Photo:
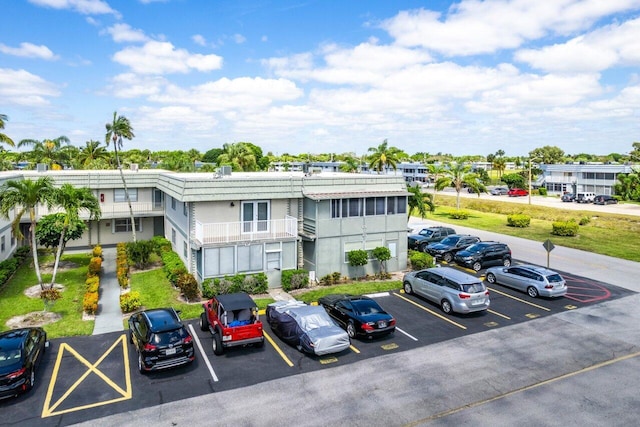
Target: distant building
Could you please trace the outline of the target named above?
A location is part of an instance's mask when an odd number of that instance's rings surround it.
[[[543,172],[539,183],[545,187],[549,194],[557,194],[585,192],[592,192],[597,194],[614,195],[614,185],[618,182],[617,178],[620,173],[628,174],[633,171],[631,165],[590,163],[570,163],[568,164],[542,164],[538,166]]]

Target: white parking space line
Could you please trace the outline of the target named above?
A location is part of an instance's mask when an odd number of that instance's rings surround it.
[[[193,324],[188,324],[190,330],[193,338],[194,339],[199,350],[201,354],[202,359],[204,360],[207,367],[214,382],[218,382],[218,378],[210,363],[209,359],[205,353],[201,343],[192,325]]]
[[[386,297],[391,295],[390,294],[389,292],[378,292],[380,293],[375,293],[363,295],[372,298]]]
[[[418,339],[413,336],[409,334],[403,330],[397,327],[396,326],[396,331],[398,331],[405,335],[411,339],[415,341],[418,341]]]

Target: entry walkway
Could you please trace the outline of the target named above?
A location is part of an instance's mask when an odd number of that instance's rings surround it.
[[[98,306],[98,310],[96,314],[93,335],[108,333],[112,332],[123,331],[123,319],[120,307],[120,288],[116,274],[116,247],[110,248],[103,248],[103,259],[101,276],[100,281],[100,293]]]

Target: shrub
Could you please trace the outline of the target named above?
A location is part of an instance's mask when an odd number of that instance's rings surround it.
[[[367,265],[368,261],[368,253],[364,250],[352,250],[347,253],[347,257],[348,259],[349,265],[354,267]]]
[[[177,286],[177,281],[179,276],[188,272],[178,254],[172,251],[171,251],[161,253],[162,260],[164,264],[163,268],[166,276],[171,283],[175,286]]]
[[[512,214],[507,216],[507,225],[509,226],[522,228],[529,227],[531,218],[527,215],[521,214]]]
[[[17,248],[14,257],[21,261],[28,257],[30,253],[30,247],[28,246],[22,246]]]
[[[330,286],[334,284],[333,278],[332,274],[328,274],[320,278],[319,283],[322,286]]]
[[[122,312],[127,313],[134,311],[141,307],[140,294],[136,291],[131,291],[120,296],[120,307]]]
[[[98,292],[85,292],[83,299],[83,310],[88,314],[94,314],[97,312],[99,295]]]
[[[92,252],[92,256],[101,258],[103,257],[103,253],[102,248],[100,245],[95,245],[93,248]]]
[[[234,286],[234,282],[225,277],[226,278],[215,278],[213,282],[213,286],[214,294],[227,294],[235,292]]]
[[[469,215],[469,213],[467,211],[463,210],[456,210],[449,213],[449,217],[452,219],[462,219],[460,220],[468,219]]]
[[[241,286],[241,290],[249,294],[259,294],[266,293],[268,288],[268,279],[265,273],[257,273],[257,274],[245,276]]]
[[[101,269],[102,262],[102,258],[96,257],[92,257],[89,264],[88,269],[88,276],[94,276],[99,274]]]
[[[432,256],[428,254],[423,252],[410,250],[409,253],[409,259],[411,266],[412,270],[420,270],[425,268],[429,268],[434,266],[434,260]]]
[[[187,272],[180,274],[177,278],[177,285],[182,292],[185,298],[189,301],[195,300],[199,298],[199,290],[197,281],[193,275]]]
[[[333,272],[332,274],[333,282],[336,284],[340,283],[342,280],[342,276],[340,272]]]
[[[144,269],[149,263],[150,257],[154,250],[154,244],[150,241],[138,241],[136,242],[128,242],[126,245],[126,251],[129,262],[134,264],[138,269]]]
[[[572,220],[570,221],[557,221],[552,223],[552,234],[560,236],[575,236],[578,234],[579,224]]]
[[[591,218],[588,216],[583,216],[579,221],[579,225],[582,226],[589,224],[591,222]]]
[[[282,289],[286,292],[295,289],[306,288],[309,284],[309,274],[307,270],[302,269],[298,270],[286,270],[282,271],[281,279],[282,283]]]
[[[538,189],[538,191],[539,195],[543,196],[547,196],[547,189],[544,187],[542,187]]]
[[[169,240],[162,236],[154,236],[151,240],[152,246],[155,253],[160,256],[165,252],[168,252],[172,250],[172,246]]]
[[[54,301],[59,299],[63,297],[62,296],[61,291],[56,288],[47,288],[40,291],[40,298],[47,301]]]
[[[210,278],[206,279],[202,282],[202,296],[207,299],[210,299],[216,295],[215,288],[214,279]]]
[[[87,278],[85,282],[86,286],[86,292],[98,292],[99,288],[100,282],[99,276],[93,276],[88,278]]]
[[[373,251],[373,256],[379,261],[380,265],[380,273],[382,274],[386,272],[386,263],[391,257],[391,250],[386,247],[376,247]]]

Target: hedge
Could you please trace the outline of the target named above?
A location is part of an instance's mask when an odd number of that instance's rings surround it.
[[[578,234],[579,226],[575,221],[557,221],[552,223],[552,234],[560,236],[575,236]]]
[[[512,214],[507,216],[507,225],[509,226],[523,228],[530,226],[530,223],[531,219],[528,215],[522,214]]]
[[[128,313],[136,310],[141,307],[140,295],[138,291],[132,291],[127,293],[121,294],[120,299],[120,307],[123,313]]]
[[[309,271],[302,269],[296,270],[286,270],[282,271],[281,279],[282,287],[283,291],[288,292],[295,289],[299,289],[308,287],[309,283]]]
[[[419,270],[432,267],[435,265],[433,257],[429,254],[418,251],[410,250],[409,253],[409,259],[411,266],[412,270]]]

